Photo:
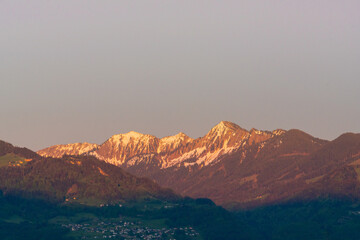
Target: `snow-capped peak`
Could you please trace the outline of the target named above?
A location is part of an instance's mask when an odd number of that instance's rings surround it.
[[[138,138],[143,136],[146,135],[138,132],[132,131],[129,132],[121,135],[124,135],[130,137]]]
[[[221,121],[221,122],[212,128],[206,136],[209,138],[218,137],[222,136],[230,132],[230,133],[234,133],[238,131],[246,131],[239,126],[231,122],[225,121]]]
[[[171,143],[183,140],[189,138],[187,135],[181,132],[177,134],[172,136],[168,136],[160,139],[161,142],[166,143]]]
[[[133,141],[137,141],[135,142],[142,141],[149,141],[147,140],[152,139],[157,138],[151,135],[148,135],[140,133],[134,131],[130,131],[130,132],[123,134],[118,134],[113,136],[108,140],[114,143],[117,143],[122,145],[126,145]]]
[[[194,140],[185,134],[181,132],[177,134],[172,136],[164,137],[160,139],[158,148],[157,153],[162,152],[170,149],[174,149],[178,147],[182,144],[187,144],[185,143],[190,142]]]

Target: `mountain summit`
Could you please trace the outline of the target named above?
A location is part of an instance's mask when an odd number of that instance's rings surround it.
[[[146,135],[132,131],[125,134],[118,134],[113,136],[106,141],[95,150],[91,154],[95,156],[110,163],[117,165],[121,165],[126,162],[126,160],[140,154],[148,154],[153,152],[157,150],[159,139],[151,135]]]
[[[165,137],[160,139],[153,136],[132,131],[124,134],[118,134],[111,137],[101,145],[79,144],[57,145],[38,151],[38,154],[43,156],[60,157],[65,154],[70,155],[75,155],[86,154],[95,156],[102,160],[125,168],[146,162],[147,166],[151,165],[155,165],[162,168],[166,168],[178,165],[190,166],[197,165],[206,165],[210,164],[218,159],[223,155],[233,151],[247,144],[251,144],[263,141],[277,135],[273,133],[262,131],[247,131],[234,123],[227,121],[222,121],[215,126],[203,137],[197,139],[193,139],[181,132],[176,135]]]
[[[239,126],[231,122],[226,121],[222,121],[212,128],[206,136],[212,136],[216,135],[217,136],[221,136],[225,135],[229,133],[235,133],[239,131],[241,131],[248,132]]]
[[[171,136],[165,137],[160,139],[159,144],[157,149],[157,153],[170,152],[171,152],[182,146],[183,146],[193,141],[193,139],[189,137],[185,134],[181,132],[173,136]]]

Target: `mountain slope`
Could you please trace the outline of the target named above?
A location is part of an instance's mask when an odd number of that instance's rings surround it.
[[[180,198],[169,189],[164,189],[149,179],[136,177],[113,165],[100,161],[94,157],[90,156],[71,156],[65,155],[61,159],[53,158],[43,158],[34,153],[29,150],[25,151],[35,158],[20,165],[5,165],[0,168],[0,190],[6,195],[15,195],[23,197],[38,198],[59,202],[78,202],[86,204],[91,204],[148,199],[171,200]],[[9,144],[1,143],[7,150],[2,152],[7,154],[22,150]],[[8,155],[9,160],[17,155]]]
[[[192,139],[183,134],[161,139],[152,136],[132,132],[125,134],[115,135],[97,148],[87,153],[105,161],[121,167],[137,176],[148,177],[156,181],[162,186],[171,188],[183,195],[194,197],[207,197],[221,205],[253,206],[280,202],[299,197],[307,198],[310,192],[319,197],[333,194],[330,190],[331,186],[338,189],[335,195],[354,196],[349,189],[357,189],[357,176],[360,159],[360,139],[359,134],[346,133],[333,141],[321,140],[297,129],[289,130],[261,131],[254,129],[248,131],[231,122],[223,121],[212,128],[204,137]],[[348,176],[344,178],[340,177],[340,183],[336,179],[340,176]]]
[[[183,166],[175,168],[165,169],[147,176],[154,179],[162,185],[169,187],[180,193],[194,197],[206,197],[210,198],[219,204],[227,204],[231,202],[252,203],[263,203],[283,200],[302,188],[298,188],[299,179],[303,176],[303,170],[299,168],[299,163],[303,161],[315,151],[321,148],[327,142],[322,140],[314,138],[309,135],[298,130],[291,130],[282,134],[269,139],[267,141],[256,143],[239,148],[235,151],[229,154],[222,156],[217,163],[204,167],[195,166],[191,168],[187,168]]]

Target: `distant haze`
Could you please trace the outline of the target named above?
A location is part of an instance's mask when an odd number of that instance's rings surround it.
[[[82,142],[101,143],[114,134],[127,132],[132,130],[161,137],[174,134],[181,131],[194,138],[205,135],[208,130],[222,120],[228,120],[248,129],[253,127],[265,130],[298,128],[320,138],[332,139],[344,132],[360,132],[360,0],[304,0],[282,1],[277,0],[219,1],[133,1],[69,1],[27,1],[1,0],[0,8],[0,139],[36,150],[55,144]]]

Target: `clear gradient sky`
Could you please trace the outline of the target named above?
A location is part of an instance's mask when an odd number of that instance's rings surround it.
[[[248,129],[253,127],[265,130],[298,128],[320,138],[333,139],[344,132],[360,132],[360,0],[300,0],[284,1],[276,0],[196,1],[192,0],[170,1],[139,1],[135,0],[107,1],[60,0],[56,1],[0,0],[0,139],[36,150],[52,145],[86,141],[100,144],[112,135],[132,130],[161,137],[174,134],[181,131],[194,138],[202,136],[213,126],[222,120],[228,120]]]

